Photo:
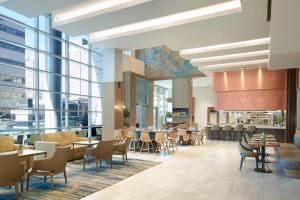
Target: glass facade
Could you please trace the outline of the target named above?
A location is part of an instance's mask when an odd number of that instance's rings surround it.
[[[154,85],[154,126],[158,128],[160,127],[167,122],[171,122],[172,120],[172,118],[167,116],[167,112],[172,113],[172,104],[171,99],[172,97],[171,90],[157,85]]]
[[[0,7],[0,123],[0,134],[18,134],[21,132],[52,132],[74,128],[91,128],[102,124],[101,86],[102,80],[102,57],[100,50],[92,48],[85,36],[72,37],[53,29],[50,15],[41,16],[33,18],[28,18],[5,8]]]

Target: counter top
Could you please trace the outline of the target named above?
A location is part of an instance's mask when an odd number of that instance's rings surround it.
[[[252,126],[256,126],[257,129],[276,129],[285,130],[286,128],[285,126],[279,127],[275,126],[275,127],[271,125],[261,124],[256,125],[250,124],[245,124],[244,126],[246,129],[249,125]],[[229,124],[227,125],[231,125],[233,128],[237,126],[239,124]],[[228,124],[220,124],[220,126],[221,128],[225,126],[226,125]],[[211,126],[213,125],[209,125],[205,127],[210,128],[213,127]]]

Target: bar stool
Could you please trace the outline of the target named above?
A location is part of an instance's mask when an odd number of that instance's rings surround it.
[[[178,132],[176,131],[172,131],[168,133],[168,138],[167,138],[169,145],[168,149],[169,147],[170,149],[170,145],[172,145],[173,151],[174,153],[176,147],[177,152],[178,150],[178,146],[177,148],[178,140]]]
[[[117,142],[123,142],[123,140],[124,142],[123,131],[119,129],[114,131],[115,135],[115,138]]]
[[[244,129],[243,125],[239,124],[234,128],[234,138],[236,141],[239,137],[239,139],[242,137]]]
[[[141,132],[141,135],[140,140],[142,143],[140,150],[140,152],[145,151],[146,151],[150,152],[150,148],[151,149],[153,150],[153,146],[152,142],[150,138],[150,136],[148,132]],[[151,144],[151,148],[150,147]]]
[[[230,125],[225,125],[222,130],[223,134],[224,140],[226,140],[226,134],[227,132],[228,139],[231,140],[232,139],[231,136],[232,126]]]
[[[213,139],[215,138],[215,134],[216,132],[218,137],[216,138],[220,139],[220,129],[219,125],[213,125],[211,129],[212,140]]]

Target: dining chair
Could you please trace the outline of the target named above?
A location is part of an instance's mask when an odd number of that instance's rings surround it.
[[[153,146],[152,142],[150,138],[150,136],[148,132],[141,132],[141,138],[140,136],[141,145],[140,152],[145,151],[146,151],[150,152],[151,148],[153,151]]]
[[[27,176],[27,192],[29,189],[30,177],[33,176],[44,176],[44,180],[46,181],[46,177],[50,175],[51,190],[55,189],[54,188],[54,176],[63,172],[65,180],[65,183],[67,183],[66,167],[67,163],[70,153],[70,146],[66,147],[57,147],[52,157],[48,159],[40,160],[34,160],[32,168],[28,171]]]
[[[246,133],[249,134],[251,135],[249,136],[251,136],[256,133],[256,126],[250,125],[246,128]]]
[[[163,132],[156,132],[155,137],[155,141],[157,144],[155,151],[155,152],[159,153],[163,151],[164,152],[169,151],[166,138],[165,135],[165,133]]]
[[[14,151],[10,152],[0,153],[0,186],[7,186],[11,187],[13,184],[15,187],[15,191],[16,199],[18,200],[19,198],[19,181],[21,185],[21,192],[23,192],[23,180],[25,172],[25,167],[24,163],[21,163],[19,159],[17,151]]]
[[[176,131],[172,131],[168,133],[168,137],[167,138],[169,146],[168,148],[170,148],[170,144],[171,146],[172,144],[173,152],[175,152],[175,147],[178,152],[178,147],[177,147],[179,139],[178,138],[178,132]]]
[[[77,136],[80,137],[87,137],[88,130],[84,129],[82,130],[80,130]]]
[[[247,143],[246,145],[241,139],[238,143],[239,150],[241,158],[240,164],[240,168],[239,169],[241,170],[243,163],[246,158],[246,157],[250,157],[255,158],[256,164],[256,169],[258,169],[258,157],[256,153],[252,151],[254,150],[253,149],[248,147]]]
[[[187,134],[187,130],[185,129],[178,129],[178,133],[180,137],[180,140],[182,144],[188,144],[189,143],[191,138],[190,139],[190,134]]]
[[[100,167],[101,169],[101,161],[106,160],[109,165],[110,163],[110,168],[112,168],[112,156],[113,146],[115,142],[115,140],[101,140],[103,141],[99,141],[98,145],[94,148],[88,148],[86,149],[86,153],[83,160],[84,161],[83,166],[84,171],[87,160],[90,164],[91,159],[95,159],[96,163],[96,167],[97,173],[99,169]],[[98,169],[98,164],[99,162],[99,167]]]
[[[129,150],[135,151],[136,149],[136,143],[139,141],[136,139],[136,135],[135,131],[128,131],[128,137],[130,137],[131,138],[129,146]]]
[[[203,140],[205,132],[205,129],[201,129],[201,131],[199,132],[193,133],[191,136],[192,142],[193,140],[193,143],[194,145],[197,140],[199,147],[202,143],[203,146]]]
[[[98,139],[101,140],[102,140],[102,128],[96,128],[96,134]]]
[[[130,143],[131,141],[131,137],[127,137],[125,141],[123,142],[117,143],[113,145],[113,151],[112,155],[122,155],[123,162],[124,164],[126,163],[128,159],[127,160],[127,155],[129,148]]]
[[[119,142],[123,142],[124,141],[123,132],[121,129],[118,129],[114,131],[116,141]]]

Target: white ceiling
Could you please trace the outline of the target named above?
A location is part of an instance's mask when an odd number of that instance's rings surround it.
[[[263,50],[270,50],[270,55],[216,61],[201,64],[200,67],[204,65],[216,65],[228,63],[258,60],[266,59],[270,58],[269,64],[271,69],[287,68],[298,67],[300,63],[300,28],[297,26],[300,15],[299,9],[300,5],[300,1],[292,0],[283,1],[277,0],[272,0],[272,17],[271,22],[267,22],[267,6],[268,0],[241,0],[242,12],[235,13],[204,20],[171,27],[166,27],[156,30],[151,30],[141,33],[136,33],[132,35],[123,36],[94,43],[94,46],[100,48],[141,49],[165,45],[174,50],[178,50],[230,43],[269,37],[271,38],[271,45],[263,45],[224,50],[205,53],[188,55],[184,56],[187,59],[226,55]],[[139,3],[113,9],[103,13],[99,12],[74,19],[62,24],[56,24],[56,28],[72,35],[76,35],[87,34],[102,30],[106,30],[117,27],[165,16],[229,1],[228,0],[138,0]],[[1,5],[21,13],[30,17],[46,13],[60,12],[72,9],[81,5],[85,5],[97,1],[106,1],[104,0],[45,0],[41,1],[35,0],[6,0]],[[242,67],[256,67],[252,65],[250,66],[240,66]]]

